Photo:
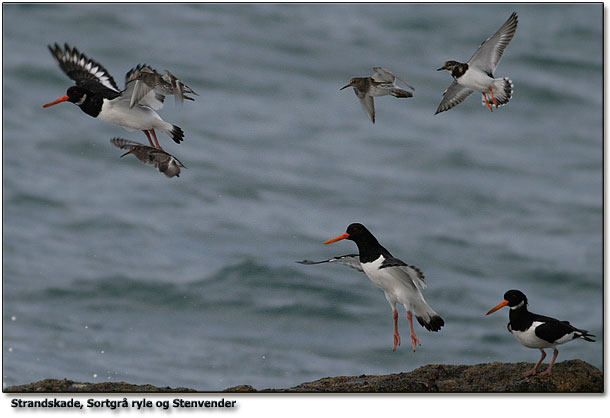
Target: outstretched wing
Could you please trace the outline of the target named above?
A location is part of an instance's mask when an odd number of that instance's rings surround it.
[[[469,95],[473,93],[473,90],[460,85],[454,80],[447,90],[443,94],[443,98],[436,111],[435,114],[448,110],[464,101]]]
[[[506,22],[491,37],[484,41],[469,61],[468,64],[478,67],[491,76],[502,57],[504,51],[512,39],[516,31],[518,22],[517,14],[513,12]]]
[[[395,80],[397,79],[399,80],[412,90],[415,90],[413,86],[412,86],[403,79],[395,75],[387,69],[383,67],[372,67],[375,72],[371,77],[374,81],[384,83],[389,83],[395,86]]]
[[[374,122],[375,124],[375,109],[374,100],[373,96],[365,95],[362,97],[359,96],[360,105],[361,104],[363,109],[373,124]],[[357,92],[356,95],[358,96]]]
[[[54,46],[48,45],[49,50],[64,73],[79,85],[92,81],[98,82],[105,87],[117,93],[120,91],[113,78],[103,66],[79,51],[77,48],[72,48],[66,43],[63,50],[57,43]]]
[[[165,96],[154,91],[153,88],[141,80],[137,79],[142,73],[147,73],[156,74],[157,71],[145,64],[139,64],[127,72],[125,78],[125,92],[124,97],[130,100],[129,106],[132,108],[137,104],[147,106],[155,110],[160,110],[163,106]]]
[[[384,83],[394,83],[396,77],[392,72],[387,69],[383,67],[373,67],[374,73],[371,77],[374,81]]]
[[[335,257],[326,260],[318,261],[307,260],[297,261],[298,263],[308,265],[327,263],[336,263],[346,265],[359,271],[364,272],[362,268],[358,254],[349,254],[347,255]]]
[[[110,139],[110,142],[114,144],[117,147],[121,149],[127,149],[133,146],[145,146],[144,144],[137,142],[117,137]]]

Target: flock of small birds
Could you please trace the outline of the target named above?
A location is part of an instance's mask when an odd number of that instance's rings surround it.
[[[163,131],[178,144],[185,138],[181,127],[163,121],[156,111],[162,108],[166,96],[174,96],[177,105],[182,105],[184,100],[193,101],[196,92],[168,70],[161,74],[147,65],[137,65],[126,74],[124,90],[120,90],[112,77],[102,65],[65,43],[63,49],[56,43],[48,48],[65,74],[76,83],[62,97],[43,106],[48,107],[66,101],[76,104],[82,111],[95,118],[118,125],[129,131],[140,130],[147,136],[148,145],[117,137],[111,139],[111,143],[122,150],[128,150],[121,157],[131,154],[144,164],[152,166],[168,177],[178,177],[185,166],[175,157],[165,151],[159,143],[155,130]],[[427,304],[422,293],[426,286],[424,275],[420,269],[392,256],[363,224],[353,223],[348,226],[346,232],[323,243],[328,244],[345,239],[354,241],[358,248],[358,254],[349,254],[321,261],[302,260],[298,263],[307,264],[335,263],[347,265],[366,274],[373,283],[382,289],[392,310],[394,324],[393,351],[402,343],[398,328],[398,304],[404,305],[409,323],[411,344],[414,351],[422,344],[414,332],[413,317],[428,331],[439,331],[445,324],[445,320]],[[493,74],[506,48],[515,35],[518,22],[517,14],[513,12],[506,22],[490,37],[483,42],[467,62],[446,61],[437,71],[448,70],[453,78],[451,85],[446,89],[435,114],[449,110],[461,103],[474,92],[481,92],[481,104],[491,111],[508,103],[513,95],[513,82],[505,77],[495,78]],[[509,290],[501,303],[486,313],[490,314],[505,306],[510,307],[508,329],[523,346],[541,350],[541,360],[523,376],[534,375],[546,355],[544,348],[552,348],[554,353],[551,364],[541,375],[550,374],[558,354],[556,346],[575,339],[594,341],[588,331],[576,328],[568,322],[528,312],[526,295],[518,290]],[[377,66],[370,77],[355,77],[339,90],[352,87],[369,119],[375,124],[374,97],[390,95],[399,98],[414,97],[414,87],[385,68]],[[398,86],[397,81],[401,82],[408,90]]]

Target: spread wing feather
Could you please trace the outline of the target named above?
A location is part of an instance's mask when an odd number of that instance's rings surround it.
[[[82,85],[88,82],[93,81],[98,82],[106,88],[118,93],[120,91],[113,78],[103,66],[94,60],[89,58],[84,54],[80,52],[77,48],[72,48],[66,43],[63,50],[56,42],[53,46],[49,45],[48,48],[54,58],[64,73],[74,81],[78,85]]]
[[[468,63],[479,67],[488,74],[492,74],[502,57],[504,51],[512,39],[516,31],[518,22],[517,14],[513,12],[506,22],[492,36],[482,43],[479,48],[471,58]]]
[[[443,94],[443,98],[436,111],[435,114],[448,110],[457,105],[463,102],[469,95],[473,93],[473,90],[470,89],[459,84],[454,80],[453,82]]]
[[[346,265],[359,271],[364,272],[362,268],[358,254],[349,254],[347,255],[339,256],[331,258],[326,260],[318,261],[307,260],[297,261],[298,263],[308,265],[327,263],[336,263]]]

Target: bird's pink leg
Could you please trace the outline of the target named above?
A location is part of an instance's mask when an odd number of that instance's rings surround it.
[[[537,369],[545,358],[546,356],[545,350],[541,349],[540,350],[542,354],[541,357],[534,367],[530,370],[528,372],[524,373],[523,377],[527,377],[535,374],[537,370]]]
[[[493,110],[489,102],[485,93],[482,93],[486,106],[490,111],[494,111]]]
[[[150,135],[148,131],[147,130],[143,130],[143,131],[145,134],[149,142],[151,147],[155,147],[153,143]]]
[[[154,129],[152,129],[150,130],[153,136],[156,146],[157,149],[164,151],[164,150],[160,145],[156,136]]]
[[[417,345],[421,346],[421,343],[415,334],[412,320],[413,314],[409,311],[407,311],[407,316],[410,327],[410,334],[412,342],[413,347],[413,351],[416,351]]]
[[[548,369],[541,373],[540,376],[551,374],[552,368],[558,355],[558,351],[555,347],[553,357],[549,366]]]
[[[498,104],[494,96],[492,87],[489,88],[489,89],[491,96],[493,102],[496,107],[497,108],[498,108]]]
[[[394,325],[394,340],[393,351],[396,351],[397,347],[397,345],[399,346],[401,342],[400,336],[398,332],[398,311],[394,309],[393,313]]]

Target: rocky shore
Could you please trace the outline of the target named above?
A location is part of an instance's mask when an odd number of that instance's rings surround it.
[[[249,385],[241,385],[225,389],[224,392],[320,393],[324,392],[347,393],[361,392],[366,393],[508,393],[604,393],[603,372],[582,360],[570,360],[555,364],[552,375],[521,378],[524,372],[533,367],[533,363],[491,363],[472,365],[427,365],[409,372],[385,375],[371,375],[326,377],[313,382],[307,382],[291,388],[277,389],[272,388],[259,390]],[[176,388],[129,384],[124,382],[82,383],[69,380],[47,379],[34,383],[4,388],[4,393],[54,393],[63,392],[76,393],[80,392],[97,393],[174,392],[201,392],[201,390],[180,387]],[[547,365],[543,365],[538,371],[544,371]]]

